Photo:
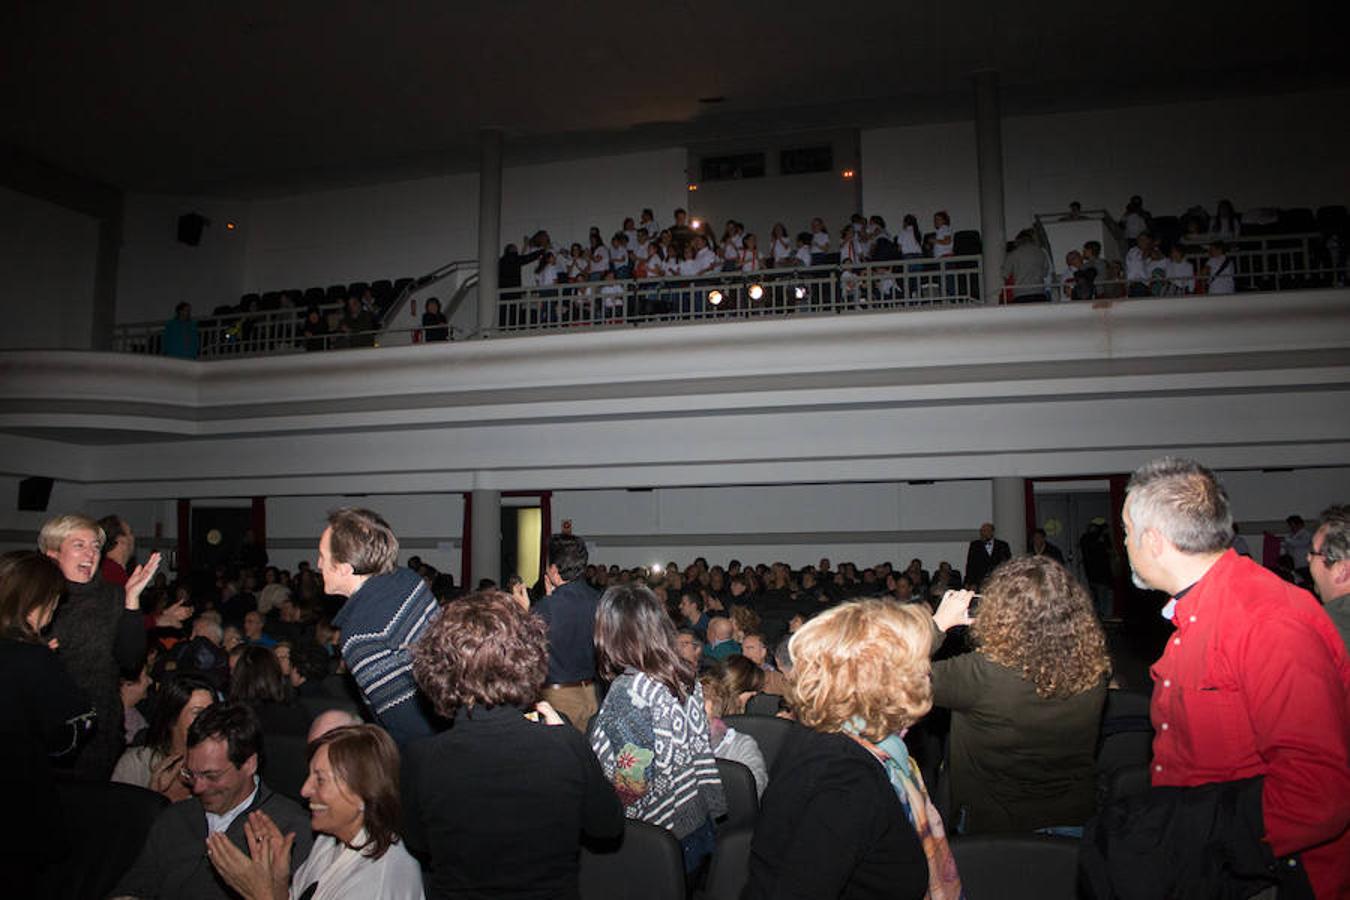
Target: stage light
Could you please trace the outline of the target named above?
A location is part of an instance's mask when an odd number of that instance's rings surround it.
[[[805,299],[807,292],[805,288],[801,286],[794,287],[794,295],[795,299],[800,300]]]
[[[714,307],[718,306],[723,302],[724,296],[720,290],[712,290],[708,295],[708,302]]]
[[[757,283],[750,285],[748,292],[750,299],[756,301],[762,299],[764,292],[762,285]]]

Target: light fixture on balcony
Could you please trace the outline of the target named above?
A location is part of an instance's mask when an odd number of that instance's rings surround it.
[[[805,299],[807,294],[806,288],[802,286],[798,286],[794,288],[794,295],[795,299],[800,300]]]
[[[714,289],[708,293],[708,302],[715,307],[719,306],[723,301],[724,297],[723,293],[719,290]]]
[[[749,285],[748,294],[752,301],[757,301],[763,298],[764,292],[763,286],[757,283]]]

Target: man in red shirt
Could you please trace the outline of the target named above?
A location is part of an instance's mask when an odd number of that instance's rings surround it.
[[[1152,778],[1154,786],[1193,786],[1262,776],[1262,810],[1266,841],[1279,859],[1298,855],[1318,897],[1339,898],[1350,895],[1350,659],[1332,622],[1311,595],[1229,549],[1233,524],[1226,494],[1211,471],[1190,460],[1163,458],[1140,467],[1130,480],[1123,515],[1127,550],[1136,585],[1166,591],[1172,598],[1163,611],[1176,629],[1152,672],[1155,684],[1150,713],[1155,730]]]
[[[99,525],[103,528],[106,538],[99,573],[103,581],[122,587],[126,585],[128,578],[127,565],[134,553],[135,547],[135,538],[130,524],[116,515],[108,515],[99,520]]]

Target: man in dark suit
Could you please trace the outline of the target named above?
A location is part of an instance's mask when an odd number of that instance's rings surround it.
[[[990,572],[999,564],[1011,558],[1010,546],[1004,541],[995,539],[994,535],[995,529],[992,523],[986,522],[980,526],[979,539],[970,542],[966,563],[965,586],[970,589],[977,590]]]
[[[217,703],[202,711],[189,728],[183,777],[189,781],[194,795],[161,811],[137,860],[112,893],[115,898],[131,897],[193,900],[238,897],[219,877],[207,855],[206,839],[209,832],[223,832],[237,847],[248,853],[244,827],[250,813],[259,809],[267,814],[283,834],[295,833],[290,862],[291,874],[307,857],[313,840],[308,815],[295,802],[275,793],[256,776],[261,745],[261,729],[255,714],[245,704]]]

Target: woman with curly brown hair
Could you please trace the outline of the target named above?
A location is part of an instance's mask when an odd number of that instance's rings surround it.
[[[987,579],[975,617],[968,615],[973,591],[947,591],[933,621],[941,632],[955,625],[969,625],[974,651],[933,664],[934,704],[952,709],[950,765],[953,816],[957,829],[966,833],[1076,828],[1094,813],[1094,756],[1110,666],[1104,635],[1087,592],[1063,566],[1046,557],[1023,557],[1001,564]]]
[[[547,625],[502,591],[482,591],[449,603],[427,628],[413,651],[413,672],[418,684],[439,714],[454,721],[449,731],[410,744],[404,751],[404,835],[410,848],[430,858],[426,887],[426,897],[577,897],[581,837],[615,838],[623,831],[620,802],[581,732],[571,727],[540,697],[548,669]]]

